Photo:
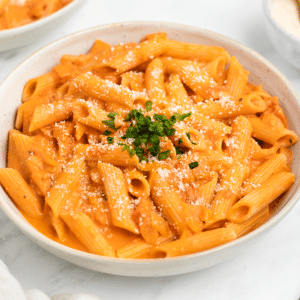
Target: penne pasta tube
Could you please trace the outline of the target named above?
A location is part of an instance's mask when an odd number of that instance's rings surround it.
[[[120,76],[122,77],[121,84],[121,85],[130,89],[134,91],[140,92],[144,92],[143,91],[145,87],[145,77],[144,73],[140,72],[135,72],[132,71],[124,73]]]
[[[154,247],[150,245],[142,239],[140,238],[137,239],[133,240],[132,242],[125,246],[117,250],[117,257],[122,258],[147,258],[149,255],[150,250]]]
[[[220,93],[226,91],[223,87],[217,85],[211,77],[209,77],[205,70],[199,67],[199,65],[195,62],[184,60],[164,58],[163,57],[162,61],[166,69],[166,72],[170,74],[178,74],[183,82],[188,86],[198,95],[206,99],[212,98],[215,99],[219,97]]]
[[[64,221],[79,240],[90,252],[96,254],[111,257],[116,257],[115,251],[109,244],[98,228],[92,220],[85,214],[81,212],[76,212],[72,211],[70,212],[65,212],[61,213],[61,216]]]
[[[145,75],[145,87],[151,101],[160,108],[163,109],[168,105],[168,100],[166,94],[164,79],[164,67],[162,62],[161,59],[157,58],[152,61],[149,64],[146,70]]]
[[[74,86],[73,94],[80,93],[106,102],[110,102],[110,101],[118,103],[127,107],[132,108],[135,101],[140,101],[144,103],[148,100],[146,95],[143,93],[132,91],[122,86],[116,84],[108,80],[104,80],[96,76],[86,73],[84,73],[75,78],[73,82]]]
[[[227,62],[229,61],[230,57],[229,53],[223,48],[215,46],[200,45],[172,40],[168,41],[169,50],[165,54],[165,56],[168,56],[183,59],[189,59],[194,60],[194,59],[205,62],[209,62],[220,56],[225,57]]]
[[[156,212],[152,210],[151,215],[151,219],[153,228],[157,230],[162,237],[169,238],[173,237],[174,235],[172,232],[168,223],[163,217]]]
[[[109,164],[99,162],[97,165],[100,174],[103,179],[104,190],[106,195],[111,218],[114,225],[128,230],[129,231],[138,234],[139,231],[131,216],[131,211],[130,207],[132,206],[126,186],[125,180],[122,172],[120,169]]]
[[[286,164],[288,168],[291,168],[292,161],[293,159],[293,153],[291,149],[283,147],[282,146],[279,150],[280,155],[281,154],[284,154],[286,158]]]
[[[226,56],[219,56],[209,63],[204,66],[203,68],[209,76],[215,80],[217,83],[223,76],[224,78],[225,69],[228,59]]]
[[[119,73],[123,73],[140,65],[147,61],[163,54],[167,51],[169,47],[167,39],[165,36],[158,36],[151,39],[146,40],[142,42],[138,45],[121,53],[109,61],[106,65],[114,69]]]
[[[123,147],[114,145],[80,145],[76,147],[76,153],[84,155],[86,160],[91,161],[100,161],[104,163],[110,163],[122,167],[133,167],[139,165],[139,158],[135,155],[131,157],[127,151],[122,151]]]
[[[211,119],[207,116],[204,116],[197,112],[197,110],[190,108],[184,108],[183,110],[181,106],[177,106],[173,107],[171,105],[164,109],[164,113],[169,117],[170,117],[175,113],[187,113],[191,112],[191,116],[185,119],[184,119],[183,123],[187,125],[188,127],[192,127],[202,132],[206,132],[210,135],[214,137],[218,137],[223,136],[231,132],[231,127],[221,122]]]
[[[29,80],[26,84],[23,90],[22,95],[22,102],[26,102],[36,96],[48,91],[53,92],[56,85],[56,81],[52,73],[48,73]]]
[[[156,205],[163,213],[167,219],[169,223],[173,226],[178,235],[181,235],[184,231],[188,229],[185,218],[185,213],[183,207],[184,203],[177,193],[172,189],[170,187],[170,183],[168,179],[170,172],[166,169],[159,168],[151,171],[151,175],[149,184],[151,189],[151,195],[152,199]]]
[[[152,251],[153,255],[160,258],[171,257],[185,255],[207,250],[224,244],[236,239],[236,234],[232,229],[222,228],[201,232],[187,237],[178,239],[178,240],[154,247]]]
[[[127,179],[128,190],[130,194],[136,197],[146,197],[150,196],[150,187],[148,182],[144,175],[139,171],[135,170],[130,170],[132,171],[125,172],[124,174]]]
[[[269,217],[270,216],[269,212],[269,208],[270,207],[266,206],[256,214],[244,222],[239,224],[231,222],[226,222],[224,226],[227,228],[232,229],[236,234],[237,238],[238,238],[252,231],[264,223]]]
[[[103,121],[107,121],[110,120],[108,116],[108,112],[92,104],[85,101],[80,101],[80,100],[74,102],[72,107],[75,114],[74,119],[79,122],[83,124],[91,127],[96,129],[100,131],[104,131],[110,129],[108,126],[103,123]],[[117,116],[116,115],[115,125],[116,129],[120,124],[121,126],[121,119]]]
[[[266,109],[266,104],[261,98],[254,94],[249,94],[241,98],[236,102],[232,97],[225,94],[222,94],[219,100],[213,101],[208,101],[203,103],[199,103],[196,107],[196,112],[194,112],[194,115],[206,116],[215,119],[226,119],[235,117],[241,115],[248,115],[257,113],[262,112]]]
[[[89,202],[93,208],[93,216],[96,221],[103,225],[111,225],[110,215],[109,214],[109,210],[106,201],[101,197],[96,197],[93,196],[89,197]]]
[[[117,250],[117,257],[122,258],[133,258],[138,259],[153,258],[153,256],[151,256],[151,250],[153,246],[146,243],[143,239],[137,238],[127,245]],[[171,240],[169,239],[161,237],[159,238],[158,239],[157,244],[162,244],[167,242]]]
[[[43,127],[68,119],[72,114],[72,105],[70,102],[66,101],[58,101],[60,102],[55,102],[48,104],[42,105],[37,107],[34,112],[31,120],[29,128],[29,132],[32,132]]]
[[[248,169],[246,166],[240,165],[236,165],[231,167],[225,175],[221,182],[220,189],[216,194],[215,198],[214,198],[211,206],[212,214],[211,218],[208,221],[205,226],[205,228],[213,229],[217,227],[221,227],[226,219],[226,215],[228,211],[234,204],[238,199],[239,191],[243,182]],[[223,200],[226,199],[226,201]]]
[[[20,173],[28,183],[30,178],[30,173],[28,168],[26,164],[26,160],[33,154],[37,154],[38,152],[34,142],[34,138],[25,135],[15,130],[11,130],[9,134],[9,142],[8,157],[8,161],[7,165],[9,168],[13,168],[20,172]]]
[[[184,128],[178,127],[180,128],[176,128],[176,140],[182,139],[181,140],[183,146],[196,151],[199,151],[207,149],[209,147],[209,143],[198,130],[191,127],[182,127]]]
[[[139,227],[140,231],[141,234],[145,241],[150,245],[154,245],[157,241],[159,234],[158,230],[153,226],[152,218],[152,214],[153,204],[152,204],[150,199],[145,197],[140,199],[139,203],[134,213],[134,218]]]
[[[205,205],[206,207],[210,207],[213,200],[213,198],[215,191],[216,186],[218,179],[218,174],[215,172],[213,172],[212,180],[203,185],[198,188],[198,196],[200,200],[201,198],[201,204]]]
[[[26,164],[28,168],[31,173],[31,177],[32,179],[38,187],[40,191],[43,196],[47,196],[46,195],[50,188],[52,183],[51,174],[45,171],[43,162],[39,157],[32,155],[26,160]]]
[[[36,195],[32,189],[31,189],[18,171],[10,168],[4,168],[0,170],[0,183],[11,198],[16,204],[24,213],[30,217],[38,219],[42,217],[42,206],[41,201]]]
[[[66,160],[69,161],[69,160],[73,155],[76,142],[75,138],[73,137],[73,133],[75,129],[74,127],[74,123],[72,122],[63,122],[55,125],[53,131],[53,137],[55,138],[58,145],[58,154],[62,160]]]
[[[271,177],[267,180],[259,187],[255,189],[241,199],[234,205],[231,208],[227,213],[226,218],[231,221],[237,223],[241,223],[246,221],[262,209],[273,201],[283,193],[291,187],[295,180],[295,176],[291,173],[287,172],[280,172]]]
[[[272,144],[270,148],[261,148],[261,146],[252,138],[250,142],[251,150],[250,149],[252,159],[262,160],[267,158],[273,155],[277,152],[280,147],[280,144],[277,143],[273,145]]]
[[[243,67],[234,56],[231,58],[231,62],[229,67],[226,85],[227,88],[235,100],[237,100],[244,95],[246,87],[248,80],[249,72],[244,69]]]
[[[183,108],[186,109],[190,109],[191,107],[191,101],[181,80],[179,76],[180,75],[175,75],[171,76],[169,81],[166,85],[166,90],[168,95],[170,99],[170,104],[174,105],[178,105]]]
[[[245,195],[249,193],[256,188],[260,186],[265,181],[273,175],[274,175],[282,171],[288,171],[287,164],[287,159],[285,155],[283,154],[275,154],[271,157],[259,167],[257,169],[251,176],[247,179],[242,188],[242,195]]]
[[[227,147],[226,151],[230,157],[232,157],[234,162],[242,164],[244,163],[249,153],[251,144],[252,127],[248,120],[243,116],[238,116],[233,122],[232,127],[232,131],[229,138],[225,143]]]
[[[291,146],[297,142],[299,138],[298,137],[294,132],[290,130],[283,127],[274,126],[270,126],[269,124],[263,122],[259,117],[251,116],[252,117],[247,117],[253,128],[253,137],[254,137],[265,142],[269,144],[274,145],[278,143],[282,146],[287,147],[287,146]]]
[[[29,129],[32,117],[36,108],[41,105],[50,103],[52,97],[51,93],[48,93],[42,96],[37,96],[33,97],[28,101],[20,105],[19,109],[18,110],[18,116],[20,113],[20,117],[17,117],[16,124],[20,130],[22,128],[23,133],[28,135],[29,133]]]
[[[45,198],[45,202],[49,205],[52,211],[54,219],[58,219],[60,214],[68,199],[72,194],[75,190],[79,182],[81,174],[85,171],[85,164],[83,160],[75,156],[68,164],[67,167],[64,171],[60,172],[57,178],[55,184],[51,188],[47,194]]]

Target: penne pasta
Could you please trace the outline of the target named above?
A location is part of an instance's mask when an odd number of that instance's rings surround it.
[[[88,216],[81,212],[72,212],[68,213],[64,211],[61,216],[71,230],[78,238],[82,243],[91,253],[112,257],[116,257],[115,251],[108,243],[105,238],[93,222]]]
[[[15,126],[8,134],[7,168],[0,170],[0,183],[25,218],[39,231],[61,244],[98,255],[126,259],[153,259],[186,255],[218,247],[253,231],[273,217],[276,206],[282,196],[294,183],[296,177],[291,173],[293,153],[291,146],[298,142],[299,136],[288,128],[288,119],[280,106],[278,98],[265,92],[262,86],[252,84],[249,72],[223,48],[211,45],[199,45],[169,39],[165,32],[147,34],[141,41],[115,45],[97,40],[87,53],[79,55],[63,55],[58,64],[47,73],[29,80],[24,87],[21,104],[18,109]],[[30,15],[39,18],[60,9],[61,2],[57,0],[48,3],[42,0],[39,6],[30,6]],[[13,11],[23,13],[20,7]],[[2,5],[0,0],[0,25]]]
[[[134,233],[140,233],[136,225],[132,219],[130,209],[130,200],[128,192],[126,188],[125,180],[121,171],[117,168],[111,165],[99,162],[97,165],[98,169],[103,180],[104,190],[107,198],[111,219],[112,217],[112,222],[115,226],[123,228],[128,230]]]
[[[274,175],[267,180],[259,187],[255,189],[240,200],[227,212],[227,219],[233,222],[237,223],[241,223],[246,221],[262,209],[273,201],[283,193],[288,190],[295,180],[295,176],[291,173],[287,172],[281,172],[275,175]]]
[[[152,251],[156,257],[160,257],[164,258],[184,255],[206,250],[229,242],[236,239],[236,235],[234,231],[230,229],[224,228],[220,228],[218,229],[202,232],[183,238],[177,240],[166,244],[155,247]]]
[[[21,210],[25,212],[29,216],[33,218],[42,218],[42,205],[41,201],[34,192],[28,185],[19,172],[13,169],[9,168],[0,169],[0,182],[9,195]]]

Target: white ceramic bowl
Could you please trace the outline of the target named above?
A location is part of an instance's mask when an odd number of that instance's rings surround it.
[[[56,12],[46,17],[34,22],[20,27],[4,30],[0,30],[0,52],[16,48],[27,45],[34,42],[42,37],[47,34],[47,32],[59,27],[66,20],[77,10],[80,5],[88,0],[75,0],[69,4]]]
[[[285,61],[296,68],[300,69],[300,39],[296,36],[292,34],[282,27],[278,23],[271,15],[271,9],[272,5],[275,0],[263,0],[263,8],[265,16],[264,21],[265,19],[265,24],[267,33],[272,43],[275,48],[280,54]]]
[[[0,161],[0,167],[5,167],[6,161],[6,153],[7,133],[9,129],[13,128],[13,122],[17,107],[20,105],[21,92],[26,81],[33,77],[37,76],[49,71],[55,64],[59,63],[60,57],[66,53],[76,55],[87,52],[91,47],[95,39],[101,39],[113,45],[123,42],[136,41],[148,33],[163,31],[167,32],[170,38],[182,41],[221,46],[227,49],[231,55],[235,55],[238,59],[250,73],[250,81],[255,84],[262,84],[267,91],[285,100],[281,104],[290,121],[290,127],[300,135],[299,121],[300,113],[299,98],[291,85],[280,72],[262,57],[250,49],[228,38],[206,30],[177,24],[153,22],[130,22],[97,27],[74,34],[59,40],[42,49],[23,62],[0,86],[0,104],[1,108],[0,125],[0,147],[1,152]],[[90,269],[106,273],[130,276],[159,276],[172,275],[190,272],[211,266],[229,259],[244,250],[251,251],[251,246],[288,213],[295,204],[300,196],[299,185],[300,176],[299,159],[300,143],[294,147],[294,154],[293,171],[296,177],[296,181],[292,188],[285,194],[271,219],[265,224],[253,232],[232,242],[210,250],[190,255],[174,258],[147,260],[118,259],[99,256],[75,250],[54,242],[41,234],[26,221],[2,189],[0,191],[1,208],[11,221],[25,234],[36,243],[45,249],[58,256],[77,265]]]

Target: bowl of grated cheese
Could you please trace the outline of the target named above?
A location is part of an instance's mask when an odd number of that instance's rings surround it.
[[[300,4],[298,0],[264,0],[263,5],[265,17],[266,30],[271,41],[275,48],[285,61],[291,65],[299,69],[300,67]]]
[[[127,22],[115,24],[110,24],[92,28],[65,37],[43,48],[24,61],[19,67],[14,70],[0,86],[0,100],[2,108],[0,122],[0,145],[1,149],[0,164],[1,170],[5,170],[7,159],[7,132],[14,128],[14,119],[22,97],[26,101],[23,90],[25,85],[34,77],[38,77],[44,74],[49,74],[53,68],[59,64],[62,56],[67,60],[75,58],[76,62],[81,63],[84,54],[109,45],[110,52],[125,45],[134,46],[143,38],[154,33],[167,33],[170,40],[203,45],[221,47],[227,51],[231,57],[235,57],[249,74],[249,89],[262,85],[265,91],[259,90],[262,95],[268,93],[273,96],[278,96],[279,102],[289,122],[289,128],[300,135],[299,122],[300,112],[299,97],[287,79],[272,65],[257,53],[233,40],[218,34],[199,28],[178,24],[159,22]],[[24,217],[15,204],[6,194],[4,190],[0,187],[0,198],[1,208],[10,220],[27,236],[38,245],[55,255],[70,262],[86,268],[100,272],[119,275],[144,277],[173,275],[186,273],[206,268],[233,258],[237,254],[247,250],[251,252],[251,246],[259,240],[293,208],[300,196],[299,188],[300,184],[300,143],[293,145],[294,158],[291,169],[295,177],[295,182],[289,190],[274,205],[270,206],[271,217],[258,228],[237,239],[231,240],[224,244],[198,252],[172,257],[159,256],[163,251],[158,246],[157,257],[137,259],[105,256],[91,253],[67,246],[52,239],[43,234],[30,224],[30,219]],[[85,83],[93,81],[99,86],[104,86],[102,95],[100,90],[88,90],[96,97],[100,95],[103,99],[107,99],[108,95],[115,86],[114,79],[114,74],[108,74],[107,80],[100,80],[90,72],[76,76],[74,80],[73,91],[87,92]],[[143,93],[130,93],[119,85],[117,94],[127,93],[131,95],[129,105],[135,102],[145,104]],[[228,112],[226,116],[221,110],[216,118],[231,118],[231,103],[228,97],[222,97],[220,104]],[[213,104],[216,94],[203,94],[208,99],[198,106],[202,113]],[[119,116],[113,113],[108,116],[105,124],[114,130],[119,126]],[[182,137],[182,143],[188,144],[192,147],[196,147],[191,138],[197,138],[201,141],[201,135],[196,135],[194,130],[190,128],[190,138],[187,134]],[[84,112],[83,119],[88,120],[86,112],[89,108],[84,99],[78,99],[75,104]],[[220,124],[211,119],[212,124],[219,124],[222,131],[227,134],[226,128],[230,125],[230,121]],[[121,60],[119,69],[133,62],[134,58],[127,56],[127,60]],[[111,164],[101,163],[102,176],[107,175],[105,167],[113,168]],[[160,169],[158,176],[162,178],[167,177],[170,172],[166,169]],[[106,148],[110,148],[111,131],[104,139]],[[169,57],[161,57],[166,66],[171,70]],[[231,145],[233,140],[225,140],[225,146],[235,148],[236,144]],[[75,216],[64,214],[66,222],[72,224],[71,219]],[[191,115],[180,112],[176,118],[185,118]],[[191,95],[191,101],[200,101],[196,94]],[[188,165],[192,169],[199,165],[192,162]],[[249,104],[259,107],[261,100]],[[259,188],[260,184],[253,183],[251,188]],[[184,232],[185,238],[189,240],[189,233]],[[58,92],[66,92],[65,85]],[[131,234],[136,234],[137,230],[134,226]],[[103,41],[98,43],[93,46],[97,38]],[[62,194],[65,184],[55,188],[61,188]],[[111,66],[104,65],[106,69],[111,70]],[[98,107],[93,107],[94,111],[100,111]],[[44,133],[50,134],[45,126]],[[158,192],[155,200],[160,201]],[[237,98],[238,105],[243,99]],[[160,108],[165,109],[163,101]],[[128,153],[121,151],[120,156]],[[207,89],[207,93],[212,93],[211,89]],[[132,74],[139,76],[139,71]],[[205,82],[205,75],[200,81]],[[51,109],[56,108],[51,102]],[[60,109],[57,115],[63,114]],[[71,176],[73,172],[65,172]],[[226,86],[226,80],[221,78]],[[90,156],[96,155],[91,151]],[[212,58],[206,56],[207,61]],[[200,64],[201,68],[207,64]],[[111,94],[118,101],[118,97]],[[174,80],[178,79],[175,73]],[[60,68],[55,68],[58,73]],[[128,76],[133,76],[129,71]],[[152,75],[159,73],[154,71]],[[35,89],[29,88],[29,92]],[[93,180],[97,181],[97,175]],[[119,159],[116,155],[115,160]]]

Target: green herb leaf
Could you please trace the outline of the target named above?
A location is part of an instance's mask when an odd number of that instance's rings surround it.
[[[107,136],[111,134],[112,134],[112,132],[108,130],[105,130],[103,133],[103,135]]]
[[[199,165],[197,161],[190,163],[189,166],[192,170],[193,169],[197,167]]]
[[[128,151],[130,157],[133,157],[135,155],[135,151],[132,149],[131,149],[129,145],[125,144],[122,144],[125,146],[122,148],[122,152],[124,151]],[[120,142],[119,145],[122,145]]]
[[[107,115],[110,119],[115,120],[115,116],[120,114],[116,113],[117,112],[111,112]]]
[[[120,125],[117,129],[115,126],[115,121],[113,120],[104,120],[101,122],[110,128],[116,131],[120,128]]]
[[[158,159],[160,160],[167,159],[169,156],[171,151],[169,150],[162,152],[158,155]]]
[[[182,114],[175,112],[174,115],[178,121],[182,121],[186,118],[190,116],[191,116],[192,112]]]
[[[181,147],[175,146],[176,153],[177,155],[181,155],[185,153],[185,151],[180,148]]]
[[[146,109],[148,112],[152,110],[152,108],[153,102],[151,101],[147,101],[146,104]]]
[[[108,144],[113,144],[114,140],[114,138],[112,137],[107,137],[107,140]]]
[[[193,145],[197,145],[197,143],[196,143],[191,140],[190,134],[188,131],[186,134],[188,138],[191,142]]]

